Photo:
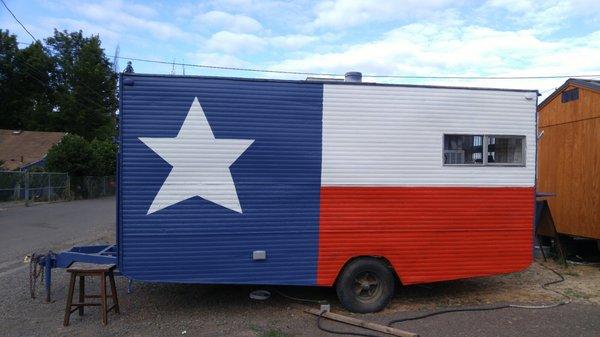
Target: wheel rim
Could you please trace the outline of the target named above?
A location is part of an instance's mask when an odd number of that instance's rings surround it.
[[[370,301],[380,296],[382,287],[380,277],[376,274],[372,272],[368,271],[363,271],[365,272],[358,273],[354,279],[353,290],[355,297],[359,300],[363,302]]]

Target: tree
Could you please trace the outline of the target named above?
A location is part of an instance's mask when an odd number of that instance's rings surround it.
[[[52,60],[45,52],[41,42],[37,42],[19,51],[15,58],[15,67],[16,71],[14,79],[14,83],[17,94],[15,97],[18,101],[19,108],[14,111],[19,120],[16,128],[27,130],[52,131],[53,127],[51,120],[54,108],[53,95],[53,90],[51,86],[51,75],[54,69],[54,65]]]
[[[49,151],[46,158],[46,165],[49,171],[58,172],[66,172],[75,176],[84,176],[89,174],[90,170],[90,165],[92,161],[92,153],[90,144],[83,137],[73,134],[67,134],[62,140],[62,141],[52,147]]]
[[[56,70],[53,77],[56,93],[56,99],[59,111],[58,126],[64,131],[80,135],[89,141],[95,138],[103,140],[110,139],[115,134],[115,120],[114,113],[117,107],[116,92],[116,74],[112,72],[112,65],[101,47],[99,36],[84,37],[81,31],[69,33],[65,31],[61,32],[54,30],[54,36],[46,39],[49,52],[55,62]]]
[[[90,147],[92,155],[92,159],[90,163],[90,170],[89,174],[95,176],[105,176],[116,175],[116,167],[117,145],[111,141],[94,139],[90,144]]]
[[[11,34],[8,30],[0,30],[0,118],[0,127],[5,128],[13,128],[19,124],[20,116],[14,112],[19,110],[17,103],[17,98],[21,96],[16,90],[15,79],[16,75],[15,62],[16,57],[19,51],[17,45],[16,36]]]
[[[18,49],[17,45],[16,36],[2,30],[0,34],[0,103],[0,127],[11,129],[48,130],[52,128],[49,122],[49,117],[54,107],[52,101],[53,92],[50,82],[50,75],[54,69],[53,61],[45,52],[41,43],[37,42],[23,49]]]
[[[15,70],[14,67],[14,58],[18,51],[16,37],[15,35],[11,35],[8,30],[0,30],[0,114],[0,127],[6,128],[7,127],[16,124],[16,119],[12,112],[13,108],[12,106],[15,93],[12,84]]]

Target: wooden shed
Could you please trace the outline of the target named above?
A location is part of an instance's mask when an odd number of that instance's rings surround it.
[[[557,232],[561,234],[600,240],[600,81],[576,79],[569,79],[538,106],[538,162],[537,183],[538,191],[554,193],[557,195],[548,199]]]

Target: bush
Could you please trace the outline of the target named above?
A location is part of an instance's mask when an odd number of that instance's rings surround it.
[[[89,142],[80,136],[72,134],[67,134],[61,141],[50,149],[47,156],[47,167],[49,171],[60,172],[66,172],[73,176],[102,176],[115,174],[117,145],[109,141],[94,140]]]
[[[116,163],[117,145],[110,141],[105,140],[103,141],[95,139],[90,143],[92,158],[90,164],[90,175],[95,176],[110,176],[115,175],[116,167]]]
[[[67,134],[62,140],[61,142],[53,146],[49,151],[47,155],[47,167],[49,171],[60,172],[66,172],[72,175],[80,176],[87,175],[89,171],[89,167],[92,157],[90,144],[85,139],[80,136],[72,134]]]

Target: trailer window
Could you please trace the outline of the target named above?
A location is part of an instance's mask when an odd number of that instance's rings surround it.
[[[446,165],[479,165],[483,164],[483,135],[445,135],[444,140],[443,163]]]
[[[487,163],[491,165],[497,164],[512,165],[524,165],[524,136],[486,136],[487,152]]]
[[[444,135],[443,162],[444,165],[492,165],[525,166],[525,136],[487,135]]]

